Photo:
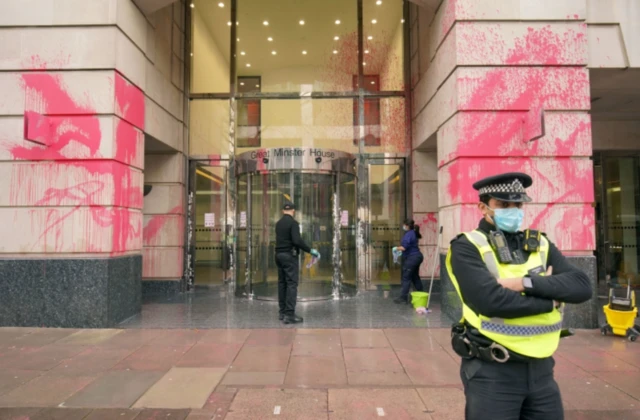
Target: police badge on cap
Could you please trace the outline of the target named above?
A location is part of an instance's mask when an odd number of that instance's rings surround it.
[[[523,173],[513,172],[493,176],[482,179],[473,184],[473,188],[477,190],[480,196],[486,195],[495,199],[506,202],[530,202],[531,198],[526,193],[525,189],[532,185],[532,178],[528,175]]]
[[[296,209],[294,204],[291,202],[285,202],[284,207],[283,205],[283,210],[294,210]]]

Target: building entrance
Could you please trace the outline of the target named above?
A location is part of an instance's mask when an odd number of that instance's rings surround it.
[[[300,282],[298,290],[298,300],[321,300],[354,294],[356,290],[356,254],[355,231],[356,187],[355,158],[350,154],[332,150],[308,148],[278,148],[257,150],[237,156],[238,201],[238,285],[244,284],[242,292],[257,299],[276,300],[278,275],[275,260],[275,224],[282,216],[282,206],[286,200],[293,201],[297,207],[296,218],[300,225],[302,238],[321,253],[321,260],[312,266],[310,255],[303,253],[300,257]]]

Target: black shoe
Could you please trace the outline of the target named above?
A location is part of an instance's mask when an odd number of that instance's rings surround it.
[[[303,318],[296,315],[292,315],[294,316],[285,316],[283,320],[284,324],[292,324],[299,323],[303,322]]]
[[[401,304],[407,304],[409,303],[408,299],[400,297],[394,299],[394,303]]]

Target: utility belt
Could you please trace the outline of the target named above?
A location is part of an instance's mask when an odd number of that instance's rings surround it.
[[[478,330],[463,323],[457,323],[452,326],[451,333],[451,342],[454,350],[460,357],[469,359],[476,358],[488,362],[506,363],[508,361],[520,363],[529,363],[537,359],[512,352],[502,345],[491,340],[482,335]],[[565,329],[561,331],[561,338],[574,335],[573,329]]]

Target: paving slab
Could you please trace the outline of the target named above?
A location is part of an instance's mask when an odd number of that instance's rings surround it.
[[[343,350],[340,337],[339,335],[323,335],[299,334],[296,335],[293,343],[292,356],[314,356],[343,357]]]
[[[296,329],[262,329],[260,330],[252,330],[245,343],[246,346],[262,346],[260,347],[269,346],[286,346],[292,344],[296,333]]]
[[[461,382],[459,372],[459,366],[447,352],[422,352],[403,350],[397,350],[396,354],[405,370],[413,383],[417,385],[459,385]]]
[[[0,407],[0,420],[28,420],[42,410],[42,408],[4,408]]]
[[[345,348],[375,348],[384,347],[382,348],[390,347],[390,343],[382,330],[368,329],[343,329],[341,332],[342,346]]]
[[[115,409],[95,409],[86,417],[82,420],[133,420],[140,414],[139,410],[117,408]]]
[[[424,329],[385,329],[384,332],[392,347],[396,350],[401,350],[425,352],[443,351],[443,348],[440,344],[430,332],[430,330]]]
[[[34,379],[4,395],[0,396],[0,406],[8,407],[56,407],[77,392],[92,382],[97,379],[97,375],[91,376],[72,376],[56,374],[45,374]]]
[[[586,411],[577,411],[572,410],[568,411],[565,411],[565,420],[636,420],[640,419],[640,411],[617,410],[607,411],[605,412],[596,410]]]
[[[219,391],[217,390],[210,394],[203,408],[203,410],[215,413],[218,417],[224,419],[238,390],[230,388],[225,388],[227,389]]]
[[[285,371],[281,372],[227,372],[221,383],[222,385],[231,386],[257,386],[280,385],[284,384],[285,376]]]
[[[346,367],[348,371],[354,371],[358,372],[363,371],[392,371],[396,372],[404,370],[394,351],[389,348],[344,348],[344,354]]]
[[[75,329],[44,328],[35,330],[14,340],[13,344],[17,346],[43,346],[54,343],[67,337],[79,331],[80,330]]]
[[[382,417],[397,420],[431,419],[430,415],[426,412],[426,408],[415,389],[344,389],[340,390],[330,389],[328,393],[330,420],[350,420],[355,419],[370,420],[378,420]]]
[[[161,378],[164,376],[164,372],[152,371],[110,371],[80,391],[64,402],[64,406],[73,407],[126,408],[131,406]]]
[[[31,347],[14,349],[0,354],[0,369],[13,369],[28,370],[47,371],[55,367],[64,360],[71,358],[83,351],[85,347],[79,346],[71,346],[53,344],[42,347]]]
[[[143,408],[171,408],[175,409],[190,408],[202,408],[206,403],[208,398],[220,381],[225,373],[225,369],[209,368],[173,368],[157,382],[135,403],[134,407]]]
[[[185,355],[179,360],[176,366],[181,367],[208,367],[225,368],[229,367],[236,357],[242,347],[242,344],[198,343],[189,349]]]
[[[170,347],[158,347],[151,345],[145,345],[140,348],[121,361],[112,368],[115,370],[148,370],[167,371],[173,367],[184,355],[192,346]]]
[[[51,371],[56,373],[76,375],[100,373],[109,370],[119,362],[131,354],[132,350],[128,349],[105,349],[97,347],[89,347],[78,354],[69,359],[63,360],[55,367]]]
[[[97,347],[108,349],[127,349],[134,350],[143,346],[159,336],[162,332],[162,330],[137,329],[135,330],[124,330],[120,333],[98,344]]]
[[[561,377],[555,378],[560,387],[563,400],[566,404],[565,409],[582,410],[634,410],[640,408],[640,402],[617,388],[594,376],[585,378],[573,378]]]
[[[190,410],[186,409],[146,409],[141,411],[135,419],[136,420],[185,420],[188,416],[190,414]]]
[[[173,329],[169,330],[161,330],[160,334],[151,340],[148,344],[153,347],[175,347],[188,346],[190,347],[194,345],[204,336],[206,332],[205,330],[184,329]]]
[[[64,408],[45,408],[36,414],[32,416],[29,420],[83,420],[89,415],[92,410],[90,409]]]
[[[404,371],[400,370],[401,371],[365,371],[361,372],[347,371],[348,381],[349,385],[354,386],[411,386],[412,383],[409,377]]]
[[[218,415],[209,411],[205,410],[192,410],[188,416],[187,416],[186,420],[208,420],[219,419]]]
[[[263,389],[240,389],[236,396],[225,419],[230,420],[262,419],[269,418],[292,420],[320,420],[328,418],[327,397],[326,391],[314,390],[285,390]]]
[[[124,330],[116,329],[88,329],[78,331],[68,336],[57,341],[56,344],[81,345],[96,345],[108,340],[114,336],[120,334]]]
[[[626,393],[639,401],[637,407],[640,408],[640,377],[635,373],[629,372],[625,373],[615,372],[595,372],[592,374],[610,385]]]
[[[638,367],[630,364],[608,352],[600,349],[594,349],[589,347],[562,348],[557,353],[570,362],[583,369],[589,372],[600,371],[617,371],[621,372],[636,371],[640,371]]]
[[[199,343],[207,343],[230,344],[244,344],[244,343],[250,334],[252,330],[244,329],[215,329],[206,331],[204,335],[200,338]]]
[[[261,371],[264,372],[281,372],[286,370],[289,360],[291,350],[291,346],[245,346],[240,351],[235,360],[230,367],[230,371],[251,372]]]
[[[41,371],[17,370],[15,369],[10,369],[6,370],[0,370],[0,395],[6,394],[16,388],[39,376],[43,374]]]
[[[465,405],[465,397],[462,389],[450,387],[435,387],[431,388],[418,388],[417,391],[425,405],[428,413],[434,420],[457,420],[464,419]]]
[[[317,386],[321,385],[326,386],[347,385],[347,375],[344,361],[342,357],[320,356],[292,356],[290,360],[285,379],[285,384],[299,386]]]

